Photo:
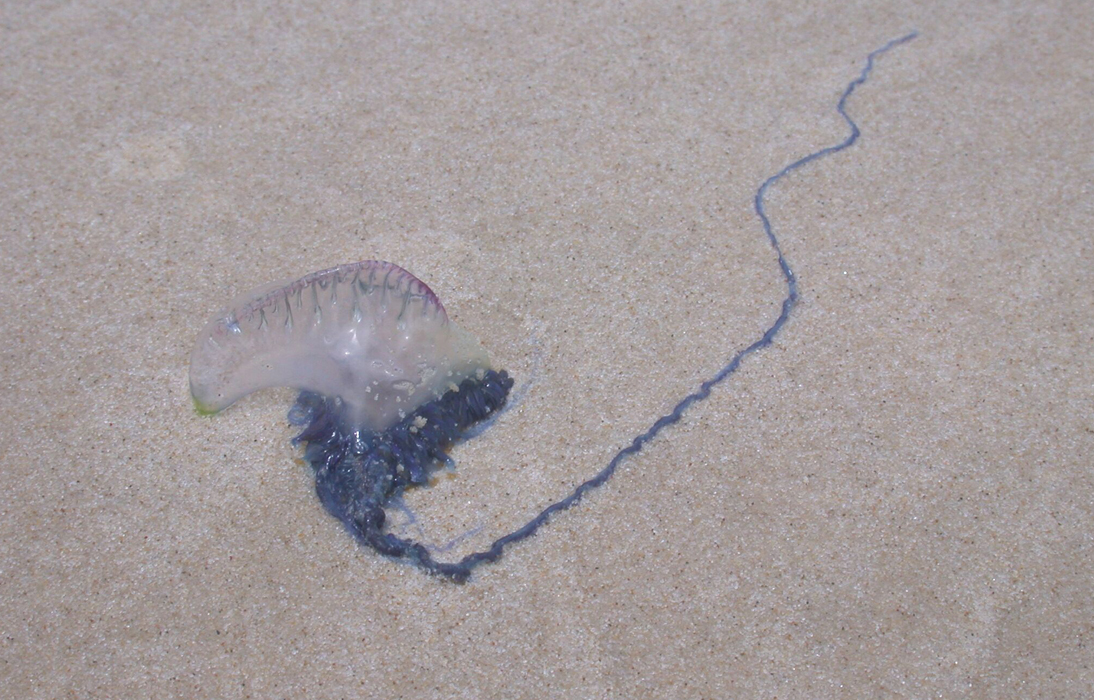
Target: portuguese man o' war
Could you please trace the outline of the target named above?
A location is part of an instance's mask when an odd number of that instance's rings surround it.
[[[431,572],[463,580],[471,570],[434,561],[425,545],[384,532],[385,506],[408,488],[428,483],[431,473],[450,461],[445,451],[470,428],[501,409],[514,382],[505,371],[495,371],[479,342],[454,324],[431,289],[400,266],[380,261],[365,261],[313,273],[293,282],[263,286],[243,295],[207,324],[191,353],[190,390],[199,413],[216,413],[255,390],[284,385],[302,390],[289,415],[291,423],[304,428],[293,442],[305,443],[304,459],[315,471],[317,493],[328,512],[343,522],[360,542],[386,555],[408,559]]]
[[[319,272],[289,283],[266,286],[247,293],[206,325],[191,354],[191,394],[200,413],[215,413],[255,390],[284,385],[302,390],[288,416],[291,423],[303,429],[293,442],[305,444],[304,457],[315,473],[317,494],[327,511],[341,521],[360,542],[383,554],[412,562],[430,573],[463,583],[479,564],[498,560],[506,546],[532,536],[555,513],[573,507],[589,491],[608,481],[624,459],[637,453],[664,428],[679,421],[694,403],[704,400],[716,386],[735,372],[744,358],[771,343],[787,321],[799,297],[797,279],[784,256],[764,207],[765,194],[777,181],[806,164],[852,146],[861,133],[845,108],[856,87],[866,81],[878,56],[918,36],[915,32],[891,41],[869,54],[861,74],[847,85],[836,107],[851,131],[844,141],[800,158],[764,181],[754,196],[754,210],[773,249],[788,289],[780,313],[760,338],[733,356],[728,363],[614,456],[606,467],[516,530],[495,540],[487,550],[472,553],[453,563],[437,562],[424,544],[385,531],[386,510],[406,489],[427,484],[432,472],[451,462],[446,452],[454,443],[478,434],[505,405],[514,382],[505,371],[492,368],[487,354],[477,340],[454,325],[429,287],[396,264],[368,260]]]

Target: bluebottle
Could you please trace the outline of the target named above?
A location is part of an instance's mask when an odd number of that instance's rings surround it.
[[[780,313],[759,338],[729,358],[728,362],[613,456],[604,468],[514,531],[495,540],[490,547],[451,563],[437,562],[424,544],[385,531],[386,508],[407,489],[428,483],[431,473],[450,462],[447,452],[452,445],[481,431],[505,405],[514,381],[505,371],[493,369],[481,344],[449,320],[439,300],[425,284],[397,265],[373,260],[347,265],[250,291],[209,322],[192,352],[190,373],[192,397],[199,413],[216,413],[251,392],[271,386],[289,386],[302,390],[289,413],[290,423],[303,429],[293,441],[305,444],[304,455],[315,474],[317,493],[324,507],[363,544],[384,555],[409,561],[430,573],[457,582],[465,582],[479,565],[499,559],[507,546],[532,536],[555,514],[574,506],[590,491],[608,482],[622,462],[636,453],[734,373],[746,357],[771,344],[787,322],[799,298],[798,280],[783,252],[765,208],[765,195],[778,181],[807,164],[850,147],[859,139],[860,129],[845,109],[854,91],[868,79],[879,56],[917,36],[914,32],[890,41],[869,54],[859,75],[846,86],[835,108],[850,129],[844,140],[801,157],[762,182],[753,198],[754,208],[787,286]]]
[[[291,424],[303,428],[293,442],[304,445],[304,460],[313,468],[319,500],[363,544],[388,556],[407,559],[432,573],[463,581],[470,570],[434,561],[425,545],[384,531],[386,505],[409,488],[427,484],[432,473],[450,461],[446,451],[476,425],[502,408],[514,382],[504,370],[494,370],[481,344],[451,321],[439,299],[427,285],[399,266],[383,261],[363,261],[313,273],[296,280],[265,285],[244,294],[206,324],[191,353],[190,386],[194,405],[201,414],[215,414],[256,390],[284,385],[301,391],[288,416]]]

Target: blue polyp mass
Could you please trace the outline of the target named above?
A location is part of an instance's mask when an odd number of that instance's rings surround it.
[[[490,416],[503,406],[514,381],[503,371],[487,370],[479,377],[469,378],[436,400],[426,403],[386,430],[376,431],[350,427],[343,402],[311,392],[302,392],[289,414],[290,423],[305,427],[293,442],[306,444],[304,459],[314,469],[317,494],[326,510],[342,522],[361,543],[385,555],[406,559],[430,572],[459,581],[466,580],[472,567],[436,562],[424,545],[383,531],[386,518],[384,507],[408,488],[427,484],[433,472],[448,463],[447,449],[461,438],[469,428]]]
[[[917,37],[915,32],[890,41],[869,54],[860,75],[848,84],[835,107],[850,129],[845,140],[801,157],[764,181],[755,194],[754,207],[788,288],[778,316],[760,338],[733,356],[728,363],[618,452],[601,471],[575,488],[568,496],[548,506],[521,527],[495,540],[488,549],[471,554],[454,563],[437,562],[423,544],[384,532],[385,505],[408,488],[428,483],[429,474],[448,462],[447,448],[472,432],[474,425],[496,413],[504,404],[513,382],[505,372],[486,371],[482,376],[465,380],[458,389],[426,404],[389,429],[378,433],[348,429],[341,402],[311,393],[303,392],[290,413],[290,422],[305,427],[295,441],[306,443],[305,458],[315,471],[317,492],[326,510],[343,522],[361,543],[385,555],[410,561],[430,573],[458,582],[465,582],[478,565],[498,560],[506,546],[530,537],[556,513],[576,505],[586,493],[606,483],[625,459],[638,453],[665,428],[678,422],[692,405],[707,398],[715,387],[737,371],[744,358],[771,344],[788,320],[799,298],[797,278],[784,255],[764,206],[766,194],[775,183],[805,165],[850,147],[859,139],[860,130],[845,109],[856,88],[867,81],[878,56]]]

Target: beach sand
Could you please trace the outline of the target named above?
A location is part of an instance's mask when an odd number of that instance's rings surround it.
[[[0,696],[15,698],[1075,698],[1094,697],[1094,5],[1083,2],[905,2],[678,4],[401,3],[393,10],[345,2],[228,6],[129,1],[5,4],[0,32],[0,379]],[[835,103],[873,50],[913,30],[919,37],[884,54],[846,106],[863,134],[854,145],[792,172],[768,189],[765,209],[800,286],[800,300],[777,337],[581,502],[457,586],[361,547],[322,509],[285,417],[294,395],[288,388],[257,393],[213,418],[194,412],[187,387],[189,351],[205,321],[237,294],[260,284],[362,259],[391,260],[418,275],[526,392],[488,431],[452,451],[457,467],[406,498],[428,543],[463,537],[441,560],[479,550],[570,492],[772,326],[788,289],[752,204],[759,185],[789,163],[848,137]]]

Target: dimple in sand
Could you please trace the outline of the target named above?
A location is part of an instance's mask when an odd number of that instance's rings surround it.
[[[861,133],[845,108],[856,87],[866,82],[878,56],[916,37],[915,32],[891,41],[870,54],[860,75],[846,87],[836,107],[851,131],[841,143],[818,150],[792,163],[762,183],[753,198],[756,211],[788,287],[780,314],[762,335],[614,456],[606,467],[518,529],[495,540],[489,548],[452,563],[437,562],[423,544],[385,531],[385,506],[409,488],[427,484],[431,473],[450,462],[447,450],[503,407],[514,382],[504,370],[495,370],[480,343],[449,320],[443,306],[426,284],[395,264],[370,260],[318,272],[288,283],[268,285],[245,294],[207,324],[191,353],[191,394],[200,413],[216,413],[255,390],[285,385],[302,390],[289,415],[290,423],[303,427],[295,442],[305,444],[305,458],[315,473],[317,493],[324,506],[362,543],[383,554],[410,561],[429,572],[462,583],[479,564],[498,560],[506,546],[531,536],[555,513],[573,507],[586,493],[608,481],[624,459],[635,454],[666,427],[679,421],[691,405],[706,398],[714,387],[732,375],[746,356],[772,343],[798,300],[797,280],[782,251],[764,207],[765,194],[776,182],[809,163],[852,146]]]

